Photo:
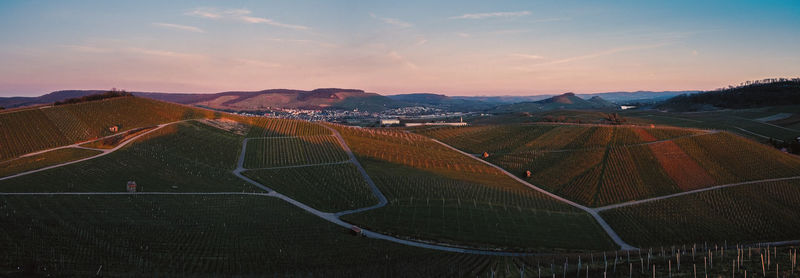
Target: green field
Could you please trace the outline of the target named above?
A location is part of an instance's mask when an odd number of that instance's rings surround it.
[[[243,167],[251,169],[303,165],[339,162],[348,160],[349,158],[337,141],[335,137],[328,135],[320,135],[318,136],[284,137],[250,139],[247,144],[247,149]]]
[[[209,276],[325,276],[347,277],[402,276],[429,277],[475,275],[483,273],[491,258],[425,250],[351,235],[348,230],[329,223],[275,198],[259,196],[140,195],[124,196],[0,196],[0,251],[0,270],[35,264],[43,274],[93,276],[100,267],[102,276]]]
[[[0,162],[0,177],[8,176],[49,166],[93,156],[101,153],[100,151],[77,148],[64,148],[26,157],[22,157],[12,160]]]
[[[244,175],[274,190],[319,210],[330,212],[335,212],[371,206],[377,204],[378,200],[373,194],[363,177],[352,163],[341,164],[275,169],[254,170],[246,171]]]
[[[606,221],[613,226],[619,235],[629,243],[640,246],[652,246],[707,242],[723,243],[754,242],[793,240],[800,238],[800,210],[796,209],[800,201],[800,180],[758,183],[708,191],[614,209],[600,212]]]
[[[7,180],[0,181],[0,192],[57,192],[88,191],[111,192],[124,191],[126,182],[130,180],[136,181],[139,187],[145,191],[174,191],[193,192],[254,190],[250,185],[234,176],[231,172],[235,167],[242,140],[240,136],[199,123],[189,122],[167,126],[144,136],[112,153],[98,158]]]
[[[554,249],[585,250],[600,250],[613,249],[614,245],[591,216],[584,212],[529,188],[499,171],[420,136],[397,131],[358,129],[336,126],[369,174],[390,202],[386,207],[343,217],[347,221],[382,232],[415,238],[480,247],[501,247],[519,250],[550,250]]]

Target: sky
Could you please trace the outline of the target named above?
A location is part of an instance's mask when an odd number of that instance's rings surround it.
[[[552,1],[546,0],[512,1],[73,1],[26,1],[0,0],[0,96],[34,96],[65,89],[124,89],[129,91],[210,92],[280,88],[309,89],[328,87],[353,88],[384,94],[426,92],[453,95],[521,95],[650,90],[706,90],[761,78],[800,76],[800,1]]]

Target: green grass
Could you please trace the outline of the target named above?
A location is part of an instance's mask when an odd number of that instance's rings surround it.
[[[350,159],[339,144],[335,137],[327,135],[321,135],[319,136],[284,137],[253,139],[248,140],[244,166],[245,168],[252,169],[274,167],[327,163],[345,161]]]
[[[0,264],[0,269],[35,264],[56,276],[93,276],[102,264],[102,276],[243,276],[328,276],[344,277],[407,276],[430,277],[472,275],[472,271],[482,273],[481,264],[472,265],[467,262],[489,261],[487,257],[438,252],[355,236],[346,229],[331,224],[275,198],[259,196],[199,196],[195,195],[167,196],[141,195],[123,196],[0,196]]]
[[[119,126],[119,131],[148,126],[185,119],[209,117],[214,117],[215,113],[208,110],[193,108],[165,102],[136,97],[119,97],[110,99],[35,109],[29,109],[0,113],[0,147],[0,161],[10,159],[17,156],[50,148],[76,143],[95,138],[113,134],[108,128],[115,125]]]
[[[101,153],[100,151],[77,148],[64,148],[30,156],[20,158],[4,162],[0,162],[0,177],[8,176],[49,166],[93,156]]]
[[[190,192],[255,190],[251,186],[231,173],[235,166],[241,146],[242,137],[203,124],[190,122],[167,126],[139,138],[113,153],[94,159],[7,180],[0,181],[0,192],[61,192],[84,191],[113,192],[124,191],[126,182],[130,180],[136,181],[140,188],[146,191],[179,191]]]
[[[630,206],[604,211],[600,213],[622,238],[631,244],[639,246],[653,246],[700,242],[756,242],[794,240],[800,238],[800,210],[796,209],[800,201],[800,181],[786,181],[750,184],[687,195]]]
[[[290,168],[245,171],[244,175],[274,190],[319,210],[330,212],[335,212],[365,207],[377,204],[378,200],[372,193],[364,178],[354,165],[350,163],[341,164]]]

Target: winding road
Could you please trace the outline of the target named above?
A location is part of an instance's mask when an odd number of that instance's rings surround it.
[[[330,130],[349,157],[348,161],[318,164],[277,167],[275,168],[302,167],[333,164],[352,163],[362,175],[379,202],[372,206],[332,213],[320,211],[280,193],[243,175],[242,171],[253,170],[244,168],[244,162],[247,144],[250,139],[261,139],[265,137],[244,138],[237,163],[237,168],[233,170],[233,174],[243,180],[267,192],[266,193],[228,192],[140,192],[134,194],[141,195],[244,195],[270,197],[281,199],[303,210],[349,230],[353,225],[340,219],[340,216],[379,208],[385,206],[388,202],[386,198],[371,179],[337,130],[327,125],[321,125]],[[519,182],[543,194],[589,213],[598,223],[615,243],[620,246],[622,250],[634,250],[638,249],[624,242],[599,214],[600,211],[649,202],[706,191],[754,183],[796,179],[800,179],[800,176],[752,181],[722,185],[641,200],[628,202],[597,208],[590,208],[576,203],[542,189],[510,173],[502,168],[437,140],[431,140],[461,154],[477,160],[502,172]],[[541,255],[541,253],[508,252],[493,250],[484,250],[458,246],[409,240],[362,229],[363,233],[366,237],[384,240],[410,246],[442,251],[483,255],[510,256],[518,256]],[[68,148],[81,148],[102,151],[98,155],[67,162],[0,178],[0,181],[81,162],[107,155],[121,148],[143,136],[169,125],[193,120],[184,120],[161,124],[148,131],[130,138],[111,149],[98,149],[81,147],[85,142],[39,151],[24,156],[29,156],[43,153],[54,150]],[[127,192],[24,192],[6,193],[0,192],[1,195],[131,195]],[[288,138],[297,136],[283,136]],[[799,241],[788,241],[793,243]]]

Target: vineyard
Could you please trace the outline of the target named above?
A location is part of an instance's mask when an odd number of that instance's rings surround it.
[[[280,276],[309,275],[326,277],[381,276],[449,276],[482,273],[490,261],[489,257],[438,252],[353,236],[344,229],[329,223],[277,199],[260,196],[206,196],[192,195],[170,196],[141,195],[137,196],[0,196],[0,226],[5,234],[0,240],[0,270],[35,264],[45,273],[58,274],[72,273],[79,276],[94,276],[102,264],[101,275],[115,277],[148,273],[172,276]]]
[[[142,98],[134,97],[119,97],[105,100],[14,111],[0,114],[0,161],[7,160],[25,154],[59,146],[68,145],[99,137],[110,135],[114,133],[108,129],[115,125],[122,131],[185,119],[208,117],[213,117],[215,113],[210,111]]]
[[[800,159],[780,152],[774,149],[725,132],[705,133],[690,129],[668,128],[609,127],[570,125],[540,125],[481,126],[417,130],[417,132],[438,138],[444,142],[469,152],[480,153],[487,149],[490,154],[487,160],[551,192],[588,206],[601,206],[730,183],[798,175],[800,171]],[[531,171],[531,177],[525,177],[525,171]]]
[[[244,164],[245,168],[252,169],[287,166],[328,163],[345,161],[350,159],[339,144],[335,137],[328,135],[318,135],[316,136],[288,137],[281,137],[250,139],[247,144],[246,154]]]
[[[134,180],[145,191],[176,191],[191,192],[256,190],[230,173],[235,167],[242,138],[231,133],[202,124],[193,122],[187,122],[167,126],[146,135],[110,154],[94,159],[7,180],[0,181],[0,192],[46,192],[87,191],[114,192],[123,191],[127,181]]]
[[[599,250],[614,249],[613,245],[598,224],[586,213],[531,189],[500,172],[477,161],[465,158],[460,154],[418,135],[397,131],[353,128],[333,126],[339,130],[370,176],[390,202],[386,207],[346,216],[342,219],[380,232],[415,238],[480,247],[502,247],[525,250],[539,250],[557,248],[576,250]]]
[[[8,176],[49,166],[93,156],[102,153],[99,151],[76,148],[63,148],[31,156],[23,157],[8,161],[0,162],[0,177]]]
[[[348,210],[375,205],[378,201],[363,178],[352,163],[341,164],[275,169],[253,170],[244,172],[244,175],[268,187],[303,203],[322,211],[333,212]]]
[[[507,125],[495,125],[460,127],[445,127],[433,129],[422,129],[415,132],[442,141],[452,146],[470,153],[523,153],[541,150],[575,150],[629,145],[689,136],[701,132],[697,130],[672,128],[652,128],[621,126],[538,124],[511,124]]]
[[[721,242],[726,241],[730,243],[793,240],[800,238],[800,211],[796,208],[800,200],[800,180],[758,183],[702,192],[603,211],[602,215],[626,241],[641,246],[651,246],[677,244],[696,242]]]
[[[260,117],[239,117],[239,120],[248,124],[251,125],[250,131],[248,132],[247,137],[269,137],[292,136],[330,135],[332,133],[329,130],[317,124],[306,121],[288,119],[284,119]]]

